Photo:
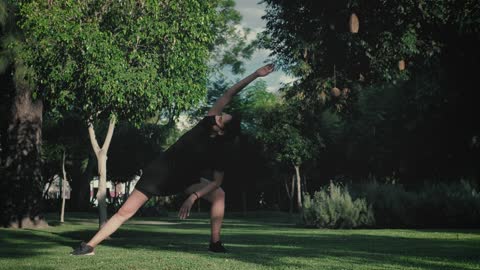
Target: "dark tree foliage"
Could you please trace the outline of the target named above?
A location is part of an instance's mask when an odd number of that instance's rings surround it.
[[[471,0],[463,1],[363,1],[359,0],[321,1],[305,0],[295,1],[265,0],[267,7],[267,28],[262,37],[264,47],[272,50],[282,68],[301,78],[292,86],[284,91],[287,99],[300,100],[302,105],[298,109],[303,118],[305,134],[310,137],[322,132],[321,115],[332,109],[343,116],[344,130],[327,143],[325,151],[319,154],[319,177],[326,180],[340,174],[351,175],[364,178],[370,175],[399,177],[405,181],[413,182],[419,179],[449,179],[463,177],[478,177],[480,126],[475,117],[480,114],[478,103],[478,85],[475,78],[480,56],[480,2]],[[349,28],[349,20],[353,13],[359,18],[359,33],[352,33]],[[331,90],[335,86],[342,90],[346,87],[350,90],[347,95],[334,96]],[[399,68],[402,59],[406,69]]]

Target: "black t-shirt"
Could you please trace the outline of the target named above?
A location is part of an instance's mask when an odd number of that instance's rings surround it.
[[[225,144],[221,137],[221,136],[211,137],[212,124],[215,116],[206,116],[190,130],[180,137],[172,146],[167,149],[166,154],[171,171],[173,176],[183,178],[199,177],[202,171],[209,170],[224,171],[226,161]]]

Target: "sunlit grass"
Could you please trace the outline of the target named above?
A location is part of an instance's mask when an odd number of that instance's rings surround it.
[[[285,215],[267,213],[257,214],[256,217],[242,218],[227,217],[225,224],[223,241],[231,252],[227,254],[212,254],[207,251],[209,236],[209,219],[205,214],[195,215],[187,221],[181,221],[175,218],[173,213],[170,218],[135,218],[126,224],[110,239],[97,248],[95,256],[81,257],[69,256],[69,252],[82,240],[87,240],[98,229],[94,215],[67,215],[66,224],[53,226],[44,230],[14,230],[0,229],[0,269],[121,269],[320,269],[446,269],[450,270],[471,269],[480,269],[480,230],[329,230],[300,228]]]

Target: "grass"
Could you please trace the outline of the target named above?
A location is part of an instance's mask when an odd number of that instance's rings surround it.
[[[206,251],[209,237],[209,222],[206,214],[198,214],[185,221],[180,221],[172,216],[168,218],[135,218],[127,223],[110,239],[97,248],[95,256],[75,257],[68,255],[73,246],[78,245],[79,241],[88,239],[95,233],[97,226],[95,215],[67,213],[66,224],[53,226],[44,230],[18,230],[0,229],[0,269],[24,269],[39,270],[62,269],[70,270],[77,269],[216,269],[394,269],[443,269],[447,270],[480,269],[480,230],[332,230],[299,228],[284,215],[268,213],[258,213],[251,217],[243,218],[232,216],[226,218],[223,239],[231,253],[227,254],[211,254]],[[49,216],[50,220],[59,220],[54,216]]]

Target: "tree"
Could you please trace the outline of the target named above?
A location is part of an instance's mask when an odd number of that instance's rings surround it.
[[[279,65],[300,78],[296,84],[285,93],[286,99],[302,99],[301,113],[305,124],[315,130],[319,129],[315,125],[322,111],[336,108],[352,128],[347,128],[343,136],[345,148],[339,148],[349,154],[356,163],[351,168],[362,172],[362,177],[372,172],[391,173],[401,171],[405,178],[454,176],[471,170],[475,161],[470,158],[472,154],[465,145],[478,134],[478,127],[469,116],[479,114],[473,89],[477,88],[476,74],[471,67],[476,65],[480,56],[476,48],[480,45],[479,24],[480,4],[476,1],[367,1],[353,0],[317,2],[312,0],[290,1],[265,0],[267,28],[263,35],[263,45],[272,51],[279,60]],[[359,30],[356,34],[348,28],[349,20],[355,15],[359,22]],[[332,87],[349,89],[337,97]],[[471,168],[464,168],[467,163]]]
[[[43,104],[41,100],[36,100],[32,95],[35,84],[31,81],[32,71],[26,63],[20,52],[23,45],[24,37],[17,25],[18,15],[18,2],[2,0],[0,4],[0,23],[1,27],[0,38],[0,74],[2,85],[1,93],[2,99],[2,122],[0,134],[2,145],[2,157],[0,167],[3,172],[0,189],[2,200],[0,207],[2,214],[0,222],[3,226],[22,228],[37,227],[47,225],[40,214],[40,207],[43,184],[41,173],[41,132]]]
[[[297,207],[302,213],[302,191],[300,167],[305,161],[311,159],[317,151],[318,147],[315,143],[304,136],[301,129],[297,110],[291,104],[286,103],[280,104],[269,110],[261,116],[261,128],[257,132],[257,136],[264,144],[265,150],[275,161],[288,164],[294,168],[296,181],[297,193]]]
[[[472,0],[460,2],[456,1],[429,1],[417,2],[407,1],[387,2],[379,0],[375,1],[350,0],[334,1],[325,1],[320,4],[312,0],[290,1],[266,0],[267,12],[264,17],[267,21],[267,28],[264,34],[267,38],[266,46],[274,51],[284,65],[303,76],[314,73],[316,77],[332,77],[334,64],[342,80],[358,80],[361,73],[367,82],[382,81],[393,81],[408,73],[409,66],[420,64],[422,59],[430,58],[440,52],[443,45],[441,31],[444,26],[455,25],[456,31],[465,32],[478,32],[478,25],[472,15],[480,9],[478,2]],[[357,17],[360,25],[358,33],[351,33],[348,28],[348,23],[353,13]],[[404,72],[398,69],[400,60],[405,60],[406,68]]]
[[[175,1],[124,2],[110,1],[32,1],[23,5],[21,10],[22,21],[21,25],[26,37],[26,46],[22,46],[22,56],[35,72],[34,78],[37,84],[33,96],[45,101],[47,110],[61,115],[67,112],[73,112],[81,116],[88,127],[91,144],[97,157],[100,182],[98,196],[100,215],[99,223],[100,227],[106,220],[106,160],[116,121],[124,120],[137,124],[159,111],[169,110],[177,112],[187,109],[201,98],[205,91],[207,68],[206,62],[209,56],[209,48],[214,44],[217,24],[220,19],[216,11],[219,1],[208,2],[200,1],[179,2]],[[99,144],[95,135],[94,124],[101,119],[110,119],[110,124],[103,145]]]

